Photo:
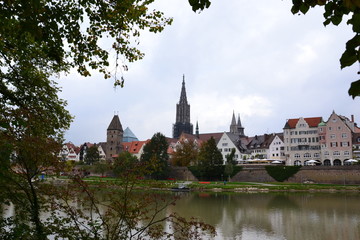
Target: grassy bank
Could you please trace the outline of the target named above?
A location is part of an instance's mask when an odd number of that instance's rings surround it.
[[[314,184],[310,183],[306,184],[302,183],[270,182],[266,183],[248,182],[215,182],[187,181],[187,186],[193,191],[218,191],[216,192],[227,191],[239,192],[250,191],[259,191],[263,192],[270,191],[322,191],[326,192],[347,191],[360,192],[360,185],[347,185],[325,184]],[[185,181],[165,180],[167,181],[157,181],[139,180],[136,185],[137,188],[164,190],[168,190],[179,185],[177,184]],[[82,179],[90,185],[103,185],[121,186],[121,180],[114,178],[92,177],[94,176]],[[65,182],[70,179],[63,177],[59,179]]]

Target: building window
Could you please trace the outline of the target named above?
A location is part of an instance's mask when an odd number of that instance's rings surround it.
[[[300,158],[300,154],[298,153],[297,153],[293,156],[296,158]]]
[[[342,138],[347,138],[347,133],[342,133]]]
[[[341,126],[338,126],[338,130],[341,130]]]
[[[335,139],[336,137],[336,135],[335,134],[331,134],[330,137],[331,139]]]
[[[327,156],[329,155],[329,152],[327,151],[325,151],[324,155]]]
[[[350,152],[348,151],[344,151],[344,155],[347,156],[351,155],[350,154]]]
[[[304,158],[310,158],[311,156],[311,154],[309,153],[305,153],[304,156]]]
[[[332,127],[328,127],[328,130],[331,131],[332,129]]]
[[[319,128],[319,131],[322,132],[323,132],[323,128]]]
[[[344,147],[348,147],[349,145],[349,143],[347,142],[341,142],[341,146]]]
[[[340,152],[338,151],[334,151],[333,154],[335,156],[340,156]]]
[[[337,142],[331,142],[331,147],[337,147]]]
[[[222,143],[222,146],[227,146],[229,144],[227,143]]]

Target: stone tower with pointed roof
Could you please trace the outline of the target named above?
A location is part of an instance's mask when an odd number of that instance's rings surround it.
[[[183,74],[183,79],[181,93],[179,102],[176,106],[176,121],[174,125],[173,123],[173,138],[179,138],[182,132],[183,133],[193,134],[193,126],[190,122],[190,106],[187,101],[185,85],[185,78]]]
[[[106,158],[107,160],[111,160],[119,154],[122,150],[122,146],[121,144],[123,140],[123,134],[124,132],[118,115],[114,115],[114,116],[110,124],[107,129],[107,133],[106,154]]]
[[[244,128],[241,123],[240,117],[240,113],[238,116],[238,119],[236,123],[235,116],[234,112],[233,111],[232,120],[230,126],[230,133],[237,134],[235,135],[241,136],[245,136],[244,132]]]
[[[239,113],[238,118],[237,124],[238,132],[239,136],[245,136],[244,131],[244,127],[242,126],[240,118],[240,114]]]

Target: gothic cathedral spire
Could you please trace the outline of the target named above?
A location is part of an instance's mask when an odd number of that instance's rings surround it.
[[[177,138],[180,137],[181,133],[185,132],[183,133],[193,134],[193,126],[190,122],[190,106],[187,101],[185,85],[185,76],[183,75],[182,87],[181,90],[180,99],[178,104],[176,104],[176,121],[174,125],[173,126],[173,138]]]

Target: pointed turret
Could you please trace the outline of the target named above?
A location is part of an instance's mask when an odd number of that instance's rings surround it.
[[[243,128],[241,122],[240,117],[240,113],[238,116],[237,127],[237,129],[239,136],[245,136],[244,131],[244,126]]]
[[[106,152],[106,156],[107,160],[112,160],[122,151],[122,147],[121,144],[123,140],[123,134],[124,132],[118,115],[114,115],[114,116],[107,129],[107,133]]]
[[[118,130],[123,131],[123,129],[118,115],[114,115],[113,119],[112,120],[107,129],[108,130]]]

